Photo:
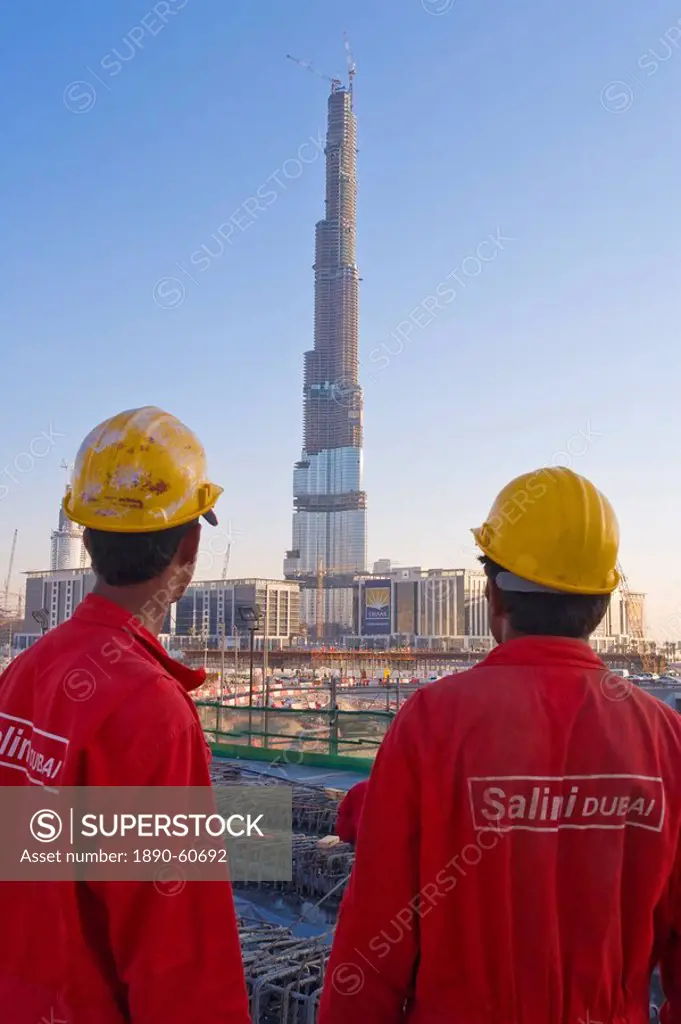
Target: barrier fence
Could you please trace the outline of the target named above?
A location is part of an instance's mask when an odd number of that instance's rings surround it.
[[[369,771],[378,749],[395,714],[387,711],[302,710],[221,706],[216,702],[197,701],[196,707],[208,742],[214,752],[224,756],[342,768],[359,771]]]

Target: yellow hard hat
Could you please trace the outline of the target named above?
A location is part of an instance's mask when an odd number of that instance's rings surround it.
[[[224,489],[207,481],[205,451],[198,438],[178,419],[156,407],[148,406],[119,413],[95,427],[82,442],[76,458],[72,481],[64,499],[63,508],[68,518],[86,527],[109,532],[140,533],[166,529],[186,523],[202,516],[212,525],[218,524],[212,509]]]
[[[519,476],[506,485],[495,500],[485,523],[472,531],[481,551],[504,569],[495,580],[502,590],[530,592],[562,592],[590,595],[608,594],[615,590],[619,582],[619,574],[616,568],[619,543],[619,526],[611,503],[589,480],[564,467],[552,467]]]

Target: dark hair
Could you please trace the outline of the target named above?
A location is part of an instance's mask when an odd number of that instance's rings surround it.
[[[602,620],[609,605],[610,595],[553,594],[509,592],[498,590],[500,597],[512,629],[517,633],[527,635],[561,636],[581,639],[590,635]],[[489,580],[494,581],[499,573],[506,570],[486,556],[481,556],[480,561]]]
[[[87,528],[86,533],[93,568],[96,574],[111,586],[126,586],[150,581],[161,575],[171,563],[184,536],[197,520],[163,530],[146,533],[124,533],[103,531]]]

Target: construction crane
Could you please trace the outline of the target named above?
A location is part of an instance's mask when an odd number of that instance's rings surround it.
[[[223,564],[221,580],[223,581],[227,579],[228,572],[231,554],[232,541],[235,536],[232,526],[231,519],[228,524],[227,541],[227,545]]]
[[[329,76],[320,72],[311,64],[289,54],[285,56],[295,63],[314,74],[318,77],[331,83],[333,93],[342,86],[341,80],[337,78]]]
[[[346,55],[346,59],[348,71],[348,90],[352,98],[353,93],[353,85],[356,72],[356,65],[353,58],[347,32],[344,32],[344,42]]]
[[[17,538],[18,534],[18,529],[15,529],[12,542],[7,574],[4,586],[3,601],[4,609],[7,611],[9,599],[9,591],[15,556]]]

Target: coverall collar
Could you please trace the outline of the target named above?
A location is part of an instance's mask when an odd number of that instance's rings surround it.
[[[587,642],[573,638],[532,635],[514,638],[498,645],[479,663],[479,667],[488,667],[498,665],[521,665],[564,666],[568,664],[585,668],[606,668],[604,664]]]
[[[100,595],[88,594],[77,607],[72,617],[79,620],[124,631],[135,638],[159,663],[165,671],[169,674],[189,693],[205,683],[206,673],[204,669],[192,669],[171,657],[157,638],[141,625],[133,614]]]

